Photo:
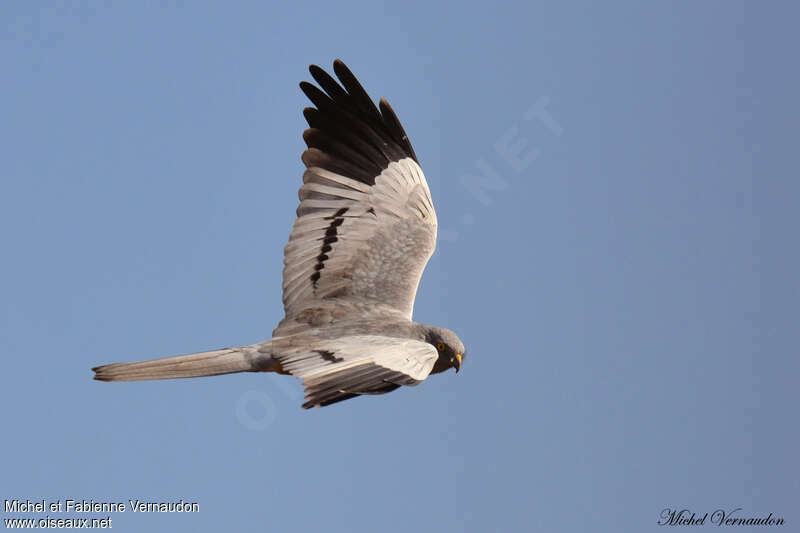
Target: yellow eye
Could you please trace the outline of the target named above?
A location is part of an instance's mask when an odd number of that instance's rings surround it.
[[[436,346],[437,350],[441,352],[445,350],[445,344],[440,342]]]

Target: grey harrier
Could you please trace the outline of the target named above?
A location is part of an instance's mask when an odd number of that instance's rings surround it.
[[[94,368],[94,378],[103,381],[130,381],[197,377],[242,372],[276,372],[302,378],[306,394],[304,408],[324,406],[360,395],[388,393],[402,385],[417,385],[430,375],[460,366],[466,349],[456,334],[447,329],[412,322],[412,310],[420,278],[436,244],[437,222],[430,191],[411,144],[399,120],[385,98],[376,106],[343,61],[335,60],[333,67],[339,82],[315,64],[308,69],[320,88],[304,81],[299,86],[316,107],[303,110],[309,127],[302,135],[308,147],[301,157],[306,167],[299,193],[300,204],[285,253],[283,275],[283,300],[285,315],[269,340],[251,345],[132,363],[116,363]]]

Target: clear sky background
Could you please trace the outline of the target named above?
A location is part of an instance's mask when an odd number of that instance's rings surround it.
[[[3,2],[0,8],[0,222],[3,249],[0,266],[3,429],[0,498],[198,501],[199,514],[113,514],[114,531],[655,531],[663,508],[688,508],[699,513],[742,507],[741,516],[783,515],[786,532],[800,524],[800,435],[797,424],[800,299],[798,235],[800,87],[796,7],[776,2],[581,3],[490,6],[486,2],[213,4],[193,2]],[[415,319],[457,330],[469,349],[462,372],[438,375],[416,388],[303,412],[301,384],[290,377],[251,374],[166,382],[108,384],[91,381],[91,366],[263,341],[282,316],[280,285],[282,250],[293,221],[300,184],[304,97],[297,86],[310,62],[329,67],[336,56],[346,61],[373,97],[387,96],[407,128],[431,186],[440,221],[440,243],[420,286]]]

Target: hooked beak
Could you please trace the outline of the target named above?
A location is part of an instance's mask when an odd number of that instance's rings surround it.
[[[458,373],[460,369],[462,360],[462,354],[456,354],[452,360],[451,358],[451,361],[456,371],[456,373]]]

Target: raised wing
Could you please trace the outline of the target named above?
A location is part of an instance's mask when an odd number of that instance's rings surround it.
[[[389,392],[403,385],[417,385],[429,375],[438,357],[437,350],[430,344],[420,341],[371,335],[357,335],[315,343],[311,346],[282,355],[274,356],[285,370],[302,380],[307,394],[303,408],[325,406],[363,394],[381,394]]]
[[[304,174],[296,220],[285,252],[283,278],[283,300],[287,319],[327,301],[382,304],[411,319],[416,291],[423,271],[435,247],[437,220],[427,183],[408,138],[388,102],[382,99],[378,109],[345,64],[336,59],[333,68],[342,85],[317,66],[310,66],[311,74],[323,90],[307,82],[301,83],[301,89],[317,107],[303,110],[309,125],[303,136],[308,148],[301,157],[307,168]]]

